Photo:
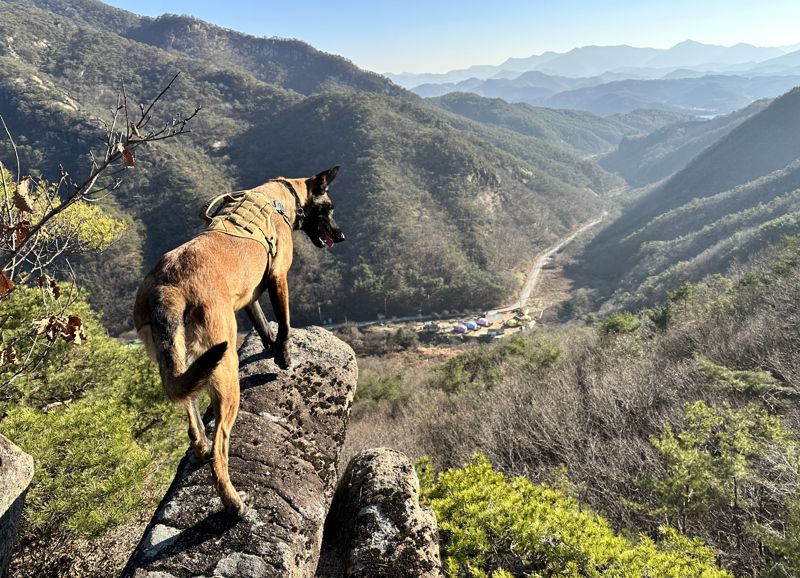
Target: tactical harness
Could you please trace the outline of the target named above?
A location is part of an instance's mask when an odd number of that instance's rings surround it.
[[[296,203],[296,215],[294,224],[290,221],[281,202],[271,197],[265,187],[226,193],[213,198],[204,207],[199,216],[209,223],[208,230],[222,232],[237,237],[256,240],[264,247],[270,258],[274,258],[277,250],[276,240],[277,236],[273,215],[277,212],[292,229],[299,229],[305,216],[298,195],[291,183],[283,179],[274,179],[267,183],[280,183],[292,193]]]

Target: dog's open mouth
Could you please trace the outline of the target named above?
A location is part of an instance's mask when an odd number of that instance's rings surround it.
[[[321,244],[330,249],[334,244],[334,240],[324,225],[320,223],[319,228],[318,226],[319,238]]]

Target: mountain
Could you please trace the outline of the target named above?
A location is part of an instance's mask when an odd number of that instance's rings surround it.
[[[728,113],[747,106],[753,101],[764,98],[773,98],[800,84],[800,76],[771,76],[747,78],[740,76],[709,75],[698,78],[664,79],[660,80],[624,80],[562,92],[537,103],[545,106],[585,110],[600,115],[623,113],[642,108],[669,110],[701,116],[710,116]]]
[[[160,48],[173,53],[236,68],[249,73],[259,80],[304,94],[309,94],[325,90],[353,89],[399,95],[405,92],[380,75],[362,70],[344,58],[322,52],[301,41],[272,38],[258,38],[206,23],[195,18],[168,14],[155,19],[137,16],[92,0],[34,0],[36,5],[67,17],[74,22],[106,29],[125,38]]]
[[[705,44],[687,40],[667,49],[641,48],[624,45],[616,46],[588,46],[578,47],[564,53],[550,52],[523,58],[510,58],[498,65],[479,65],[438,74],[421,73],[386,74],[393,82],[410,89],[420,85],[441,84],[455,84],[471,78],[483,80],[494,78],[513,79],[523,72],[538,71],[557,76],[576,77],[602,76],[609,73],[619,73],[628,78],[657,78],[671,73],[676,69],[691,69],[708,74],[713,72],[722,73],[729,69],[745,71],[755,64],[778,58],[798,47],[758,47],[741,43],[729,47]],[[781,73],[781,66],[769,72]]]
[[[663,297],[665,291],[688,279],[693,280],[710,273],[721,272],[734,260],[747,258],[768,243],[777,242],[783,235],[800,233],[800,88],[796,88],[772,102],[769,106],[744,120],[691,161],[686,167],[639,199],[594,239],[586,249],[583,261],[576,274],[589,281],[614,303],[646,304]]]
[[[787,54],[773,58],[769,60],[762,62],[748,70],[748,74],[796,74],[800,73],[800,50],[796,50]]]
[[[626,135],[640,134],[643,130],[637,120],[627,125],[624,117],[610,118],[602,118],[586,112],[535,107],[522,103],[510,104],[499,98],[491,99],[468,93],[451,93],[430,101],[441,108],[477,121],[507,128],[521,134],[537,138],[556,146],[563,147],[585,155],[595,155],[607,152],[615,148]]]
[[[623,45],[616,46],[586,46],[573,49],[537,67],[541,71],[547,73],[573,77],[597,76],[617,69],[643,67],[659,54],[659,50],[650,48],[640,48]]]
[[[728,47],[700,43],[690,40],[686,40],[655,56],[646,63],[649,67],[663,68],[670,67],[683,67],[714,64],[719,65],[728,65],[763,61],[783,55],[785,52],[779,48],[757,47],[747,44],[741,43]]]
[[[620,175],[632,186],[639,187],[664,179],[684,167],[706,148],[727,134],[737,126],[769,105],[769,100],[760,100],[742,110],[723,116],[708,120],[695,119],[674,123],[645,135],[623,136],[617,150],[598,160],[599,164],[605,169]]]
[[[164,114],[203,105],[190,137],[150,145],[107,206],[130,223],[125,238],[102,257],[82,260],[77,272],[113,332],[128,326],[131,298],[143,273],[160,255],[202,229],[196,212],[205,200],[219,192],[252,186],[278,175],[308,175],[338,163],[344,165],[331,191],[348,241],[332,252],[318,251],[298,235],[291,282],[293,318],[302,323],[323,317],[373,318],[379,313],[398,314],[494,305],[515,290],[514,272],[526,258],[605,207],[604,193],[619,186],[619,179],[561,147],[500,127],[482,124],[437,108],[374,74],[361,71],[344,59],[318,51],[299,41],[254,38],[186,17],[143,18],[91,1],[0,1],[0,111],[19,144],[24,169],[34,168],[53,179],[61,162],[78,175],[98,135],[97,120],[107,118],[123,80],[129,98],[144,101],[153,97],[177,70],[182,73],[160,107]],[[0,159],[11,155],[7,141],[0,142]]]
[[[493,79],[483,80],[472,78],[456,84],[430,84],[414,87],[413,91],[421,96],[434,97],[454,92],[472,92],[486,97],[501,98],[508,102],[522,102],[537,106],[582,110],[603,116],[626,113],[639,109],[655,109],[699,116],[711,116],[729,113],[742,108],[761,98],[773,98],[800,84],[800,75],[761,75],[747,76],[708,74],[682,69],[662,78],[646,79],[627,79],[623,73],[608,73],[593,77],[576,77],[554,76],[538,71],[526,72],[513,79]]]

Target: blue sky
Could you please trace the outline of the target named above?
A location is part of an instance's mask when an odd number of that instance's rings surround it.
[[[474,64],[498,64],[509,57],[524,57],[550,50],[565,51],[577,46],[621,44],[667,48],[687,38],[706,43],[729,45],[743,41],[763,47],[800,44],[800,0],[612,0],[604,1],[582,0],[463,0],[459,1],[381,0],[271,0],[173,1],[135,0],[110,0],[109,4],[141,14],[155,16],[165,13],[189,14],[216,24],[258,36],[276,36],[301,39],[322,50],[347,57],[362,67],[379,72],[441,72]]]

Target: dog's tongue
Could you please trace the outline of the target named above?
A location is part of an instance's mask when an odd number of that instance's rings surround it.
[[[334,244],[334,241],[330,235],[325,229],[321,227],[320,230],[320,238],[323,242],[327,248],[331,248]]]

